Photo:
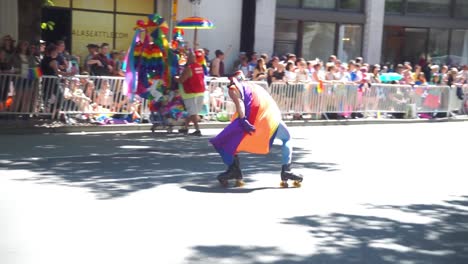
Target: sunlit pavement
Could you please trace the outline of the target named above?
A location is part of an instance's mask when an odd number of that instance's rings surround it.
[[[277,144],[269,156],[240,155],[247,184],[244,188],[221,189],[215,180],[217,174],[225,169],[207,140],[220,130],[205,130],[203,137],[184,138],[176,135],[141,133],[111,133],[99,134],[0,136],[0,264],[18,264],[169,263],[342,263],[468,264],[468,141],[466,136],[468,123],[438,123],[428,124],[305,127],[291,127],[295,148],[295,169],[306,176],[302,188],[279,189],[280,148]]]

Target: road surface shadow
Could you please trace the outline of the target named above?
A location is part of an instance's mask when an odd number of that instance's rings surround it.
[[[156,187],[165,184],[177,184],[189,191],[207,192],[212,188],[213,192],[221,192],[246,193],[265,188],[228,190],[218,189],[216,176],[226,169],[219,156],[208,142],[209,137],[182,137],[178,135],[164,135],[148,136],[148,134],[99,134],[95,135],[85,135],[63,136],[52,138],[44,137],[42,141],[28,142],[30,149],[34,149],[40,156],[34,159],[25,158],[21,159],[12,159],[7,162],[0,163],[0,169],[5,168],[9,170],[26,170],[34,172],[39,176],[31,177],[23,177],[17,180],[31,181],[41,184],[53,184],[86,188],[96,195],[98,199],[107,199],[123,197],[131,193]],[[278,181],[281,168],[281,150],[280,146],[274,146],[269,155],[257,155],[241,154],[241,166],[246,172],[245,180],[247,184],[255,181],[254,174],[278,174],[274,181]],[[295,163],[296,168],[304,170],[311,170],[310,175],[314,175],[313,170],[332,171],[337,170],[337,163]],[[294,161],[311,154],[309,149],[295,148]],[[13,151],[4,151],[7,156],[18,156],[22,154]]]
[[[374,209],[381,210],[391,210],[393,215],[407,214],[409,216],[429,218],[428,223],[423,223],[404,221],[398,221],[390,218],[365,215],[355,215],[334,213],[329,215],[300,216],[284,219],[283,224],[306,227],[309,233],[317,244],[311,245],[311,249],[315,254],[304,256],[290,254],[277,247],[237,246],[228,245],[212,246],[196,246],[192,248],[194,254],[187,259],[187,263],[240,263],[247,264],[252,263],[293,264],[306,263],[317,264],[398,264],[402,263],[421,264],[468,264],[468,195],[440,204],[418,204],[406,206],[389,206],[367,205],[372,215]]]

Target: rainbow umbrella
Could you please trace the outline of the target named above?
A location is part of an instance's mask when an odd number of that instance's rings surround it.
[[[194,36],[194,50],[195,48],[196,50],[198,29],[210,29],[214,28],[214,23],[209,20],[201,17],[193,16],[194,17],[189,17],[185,18],[178,22],[176,27],[178,28],[185,29],[195,29]]]

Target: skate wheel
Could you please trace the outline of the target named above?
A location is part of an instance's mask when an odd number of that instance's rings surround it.
[[[280,183],[280,186],[283,188],[288,188],[289,186],[287,182],[284,181]]]
[[[298,188],[302,186],[301,182],[297,181],[294,181],[293,186],[294,184],[294,187]]]
[[[221,187],[226,188],[228,187],[228,181],[226,180],[221,180],[219,181],[221,186]]]
[[[245,184],[245,182],[241,180],[237,180],[235,186],[238,187],[243,187]]]

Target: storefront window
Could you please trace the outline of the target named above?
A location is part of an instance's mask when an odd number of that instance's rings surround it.
[[[456,5],[455,12],[455,16],[461,18],[468,18],[468,1],[464,0],[457,0]]]
[[[277,0],[277,6],[280,7],[299,7],[300,5],[300,0]]]
[[[408,7],[407,12],[410,13],[423,14],[441,16],[449,16],[450,12],[450,6],[451,0],[407,0],[408,2]]]
[[[113,30],[113,14],[79,11],[72,11],[72,38],[73,54],[78,55],[83,59],[88,53],[86,48],[87,44],[92,43],[100,45],[102,43],[108,43],[112,46],[114,33]],[[134,25],[132,23],[128,26]]]
[[[303,47],[303,57],[307,60],[318,58],[324,60],[326,60],[330,55],[334,53],[335,35],[335,31],[336,25],[333,23],[324,23],[306,22],[304,24]]]
[[[336,1],[334,0],[304,0],[304,4],[303,2],[304,7],[309,8],[328,9],[335,9],[336,7]]]
[[[448,61],[448,48],[449,30],[439,29],[431,29],[429,37],[429,47],[428,54],[431,59],[432,57],[432,62],[438,64],[446,64]]]
[[[70,0],[54,0],[53,2],[55,7],[64,7],[69,8],[70,6]]]
[[[289,53],[296,53],[297,42],[298,34],[298,26],[299,24],[297,20],[276,20],[275,33],[275,54],[280,56]]]
[[[361,56],[362,40],[362,26],[358,25],[340,25],[339,30],[338,54],[338,58],[343,61],[348,61],[357,57]]]
[[[296,41],[298,36],[297,37],[298,27],[298,21],[296,20],[276,20],[275,33],[275,39],[278,40]]]
[[[427,60],[426,49],[427,35],[428,29],[414,28],[404,28],[404,39],[402,39],[403,43],[404,50],[402,61],[398,62],[406,61],[410,62],[414,64],[425,64],[420,62]]]
[[[116,32],[115,37],[116,43],[115,50],[126,51],[130,45],[135,32],[133,29],[135,24],[139,20],[146,20],[146,16],[124,15],[120,15],[118,14],[116,18],[117,23],[116,24]]]
[[[385,64],[390,63],[401,62],[402,54],[401,54],[403,42],[404,34],[404,27],[386,26],[384,29],[383,39],[382,54],[382,60]]]
[[[385,12],[390,13],[401,13],[402,11],[403,5],[403,1],[401,0],[386,0],[385,3]]]
[[[463,65],[468,64],[468,30],[453,30],[452,33],[451,45],[450,50],[451,52],[448,64],[459,65]]]
[[[73,8],[88,9],[96,10],[109,11],[114,11],[114,0],[98,0],[100,1],[94,0],[73,0]]]
[[[361,6],[362,2],[361,0],[340,0],[340,4],[339,8],[341,9],[348,10],[359,11],[361,10]]]
[[[148,13],[149,14],[153,13],[154,7],[154,1],[142,0],[130,0],[132,1],[124,0],[117,0],[116,5],[117,12],[134,13],[140,13],[144,14]]]

